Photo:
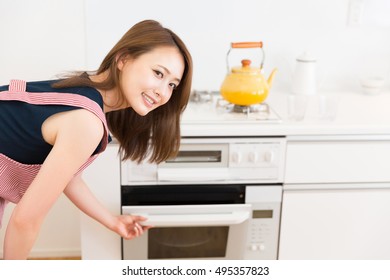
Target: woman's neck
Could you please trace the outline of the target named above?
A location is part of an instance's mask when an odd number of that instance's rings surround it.
[[[105,113],[126,108],[125,104],[121,104],[122,102],[120,103],[119,93],[117,88],[112,88],[114,89],[107,90],[101,89],[97,89],[101,95],[103,99],[104,109],[104,113]],[[107,71],[96,75],[91,75],[90,78],[93,82],[100,83],[106,80],[108,75]]]

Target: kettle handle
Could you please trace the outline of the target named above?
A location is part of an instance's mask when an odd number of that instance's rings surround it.
[[[261,41],[259,42],[232,42],[231,44],[231,48],[262,48],[263,44]]]
[[[265,53],[263,48],[263,44],[260,40],[260,42],[232,42],[229,50],[227,53],[226,58],[227,68],[227,72],[228,74],[230,70],[229,63],[229,55],[232,49],[243,48],[260,48],[262,52],[262,60],[260,66],[261,71],[263,68],[265,57]]]

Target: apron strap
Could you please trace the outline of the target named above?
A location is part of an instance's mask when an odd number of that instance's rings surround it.
[[[25,92],[26,90],[26,81],[22,80],[11,80],[9,84],[9,92]]]

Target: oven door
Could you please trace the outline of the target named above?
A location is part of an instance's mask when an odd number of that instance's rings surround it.
[[[123,214],[132,214],[145,216],[149,220],[145,223],[155,226],[139,238],[127,241],[123,240],[123,259],[184,259],[193,258],[207,259],[211,258],[216,259],[240,259],[243,257],[249,223],[248,222],[252,211],[250,204],[229,204],[227,205],[204,205],[162,206],[144,206],[138,207],[126,206],[122,207]]]
[[[141,215],[148,218],[146,224],[153,225],[145,234],[132,240],[123,240],[123,259],[242,259],[244,254],[246,241],[248,234],[249,221],[252,213],[252,208],[250,204],[245,204],[245,193],[246,187],[242,185],[156,185],[154,186],[122,186],[122,213]]]

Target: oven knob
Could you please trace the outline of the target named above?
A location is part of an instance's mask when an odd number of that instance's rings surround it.
[[[241,153],[236,151],[237,152],[233,152],[232,156],[232,160],[234,164],[235,163],[239,164],[241,162],[242,158],[242,157]]]
[[[256,163],[258,160],[258,156],[256,152],[254,151],[253,151],[249,153],[248,157],[250,162]]]
[[[264,158],[265,162],[272,163],[274,159],[274,152],[272,151],[266,151],[264,154]]]
[[[250,249],[252,251],[257,251],[258,250],[258,246],[255,244],[251,244]]]
[[[259,252],[260,251],[264,251],[265,249],[265,245],[262,243],[258,245]]]

